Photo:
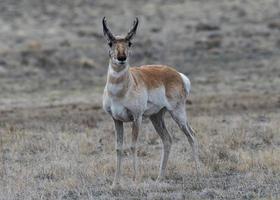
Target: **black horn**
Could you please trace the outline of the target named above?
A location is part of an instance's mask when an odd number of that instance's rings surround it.
[[[139,21],[137,17],[135,19],[132,27],[129,31],[126,37],[126,40],[130,41],[132,39],[136,32],[138,24]]]
[[[115,38],[109,29],[107,25],[106,18],[107,17],[103,17],[102,23],[103,25],[103,31],[104,35],[108,41],[114,41],[115,39]]]

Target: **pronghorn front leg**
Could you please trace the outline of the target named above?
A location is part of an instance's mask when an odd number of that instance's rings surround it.
[[[135,181],[137,176],[138,167],[137,158],[137,151],[136,147],[138,135],[139,135],[139,131],[142,121],[142,116],[141,116],[137,118],[133,121],[132,128],[132,139],[131,150],[133,158],[133,172],[134,172],[133,176],[133,180]]]
[[[115,188],[120,187],[119,178],[120,180],[121,172],[121,162],[123,150],[123,122],[118,120],[115,120],[114,118],[115,130],[115,136],[116,140],[115,145],[117,156],[116,165],[116,169],[115,174],[114,181],[112,185],[112,188]]]

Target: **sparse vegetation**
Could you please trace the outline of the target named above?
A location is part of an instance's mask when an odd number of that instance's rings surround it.
[[[280,17],[278,0],[226,1],[174,1],[170,2],[141,0],[133,2],[122,1],[117,7],[113,1],[90,1],[74,0],[60,1],[11,0],[0,2],[1,13],[0,62],[0,200],[31,199],[168,199],[280,199],[280,175],[280,74],[279,69],[280,59],[278,22]],[[132,180],[132,161],[129,149],[131,125],[125,125],[125,156],[123,168],[122,190],[110,190],[115,168],[115,159],[113,123],[101,108],[101,96],[106,77],[107,55],[102,41],[101,19],[105,15],[110,19],[112,28],[117,32],[125,23],[129,24],[135,15],[139,16],[141,29],[138,33],[131,62],[136,65],[155,63],[163,63],[175,66],[179,71],[188,74],[192,82],[192,92],[187,110],[192,127],[196,130],[200,148],[200,159],[203,165],[203,174],[198,178],[195,174],[195,168],[191,156],[191,150],[186,138],[167,114],[167,126],[173,137],[173,144],[168,165],[166,180],[160,183],[155,182],[158,172],[160,160],[161,142],[149,121],[145,119],[138,145],[138,153],[140,165],[140,173],[136,184]],[[213,39],[216,45],[210,45]]]

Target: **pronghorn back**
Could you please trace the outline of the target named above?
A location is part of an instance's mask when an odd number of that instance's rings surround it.
[[[179,96],[180,97],[185,98],[189,92],[189,83],[188,78],[174,69],[170,67],[163,65],[144,65],[140,67],[133,67],[129,69],[135,83],[135,87],[140,86],[140,87],[144,85],[149,91],[155,89],[159,87],[164,87],[165,89],[166,96],[169,98],[175,98]]]

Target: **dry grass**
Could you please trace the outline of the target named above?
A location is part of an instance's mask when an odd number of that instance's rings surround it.
[[[279,197],[279,179],[280,169],[279,148],[280,138],[279,134],[278,113],[272,113],[266,116],[255,114],[243,116],[236,115],[214,116],[195,116],[191,121],[197,132],[200,145],[200,158],[203,165],[203,174],[198,180],[195,174],[194,164],[191,158],[189,143],[185,137],[168,116],[168,126],[174,138],[174,142],[169,162],[166,180],[161,183],[156,183],[160,159],[161,143],[152,128],[146,121],[140,139],[138,152],[140,164],[140,171],[137,184],[132,181],[132,165],[129,151],[125,151],[126,155],[123,166],[123,191],[111,191],[110,188],[115,169],[114,140],[110,120],[100,121],[97,127],[92,128],[79,126],[65,122],[61,124],[42,124],[41,128],[36,130],[24,128],[9,124],[1,124],[1,183],[0,195],[6,199],[109,199],[113,198],[168,199],[202,198],[250,198]],[[126,146],[129,145],[130,137],[127,133]],[[130,127],[126,125],[126,132],[130,131]]]
[[[162,1],[138,0],[134,2],[127,0],[119,2],[117,7],[114,1],[108,0],[96,1],[70,0],[64,1],[10,0],[0,2],[0,24],[2,28],[0,46],[0,200],[43,199],[49,200],[110,199],[280,199],[280,118],[279,29],[279,0],[196,1],[192,0]],[[187,74],[192,81],[191,104],[187,108],[190,121],[197,134],[200,147],[199,154],[202,165],[202,175],[198,179],[191,156],[191,150],[186,138],[168,115],[166,120],[174,141],[169,161],[166,179],[159,183],[155,182],[159,169],[161,148],[161,142],[150,123],[145,119],[138,144],[138,152],[140,167],[139,177],[135,184],[132,180],[132,160],[128,149],[130,142],[130,125],[125,126],[125,144],[122,185],[122,190],[110,190],[115,170],[114,130],[112,120],[101,110],[102,92],[106,77],[107,55],[105,50],[100,21],[105,14],[110,20],[110,25],[115,32],[123,32],[136,14],[140,17],[140,24],[131,59],[133,65],[160,63],[172,65],[181,72]]]

